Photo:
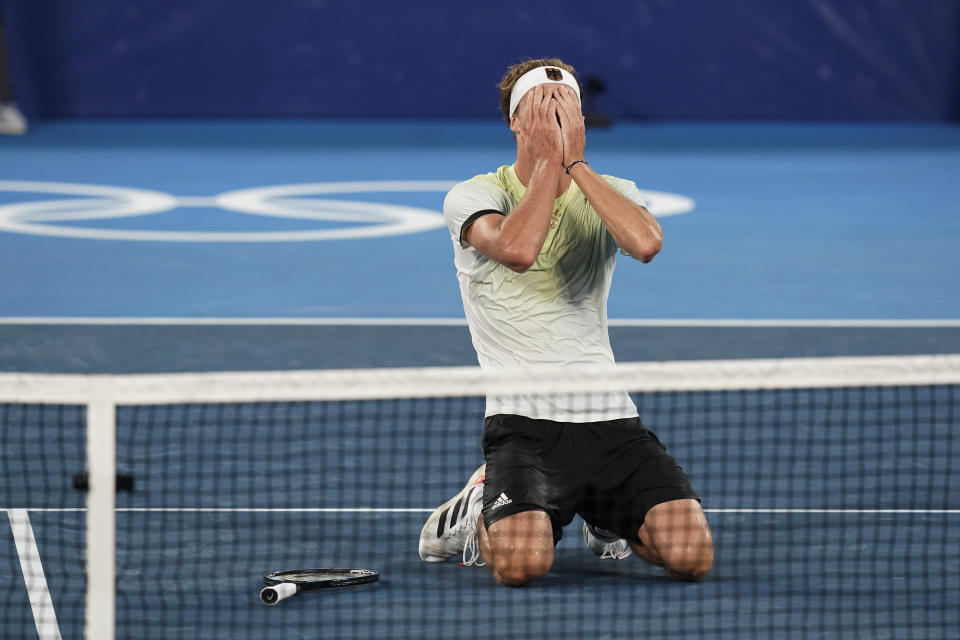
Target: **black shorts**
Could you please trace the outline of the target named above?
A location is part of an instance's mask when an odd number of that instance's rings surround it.
[[[486,418],[483,440],[486,468],[482,513],[487,526],[507,516],[530,510],[544,510],[551,518],[555,543],[562,537],[562,528],[578,514],[591,524],[614,532],[625,539],[634,541],[648,511],[655,505],[672,500],[689,498],[699,500],[686,475],[655,434],[644,427],[638,417],[591,423],[563,423],[511,415],[496,415]]]

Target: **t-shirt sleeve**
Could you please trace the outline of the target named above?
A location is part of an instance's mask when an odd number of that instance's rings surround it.
[[[633,181],[609,176],[604,177],[610,185],[621,194],[640,206],[647,207],[646,200],[642,193]]]
[[[636,204],[643,207],[647,206],[646,200],[642,193],[633,181],[610,176],[604,176],[607,182],[617,191]],[[618,248],[611,234],[604,227],[606,253],[610,256],[616,255]]]
[[[470,180],[456,185],[447,195],[444,201],[444,218],[453,240],[465,248],[470,246],[463,238],[463,234],[469,226],[482,216],[489,214],[506,215],[510,208],[509,200],[505,192],[497,186],[481,180]]]

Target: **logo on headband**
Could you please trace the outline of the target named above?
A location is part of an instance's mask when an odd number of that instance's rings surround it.
[[[562,73],[560,69],[548,67],[545,67],[545,72],[548,79],[554,81],[562,81]]]

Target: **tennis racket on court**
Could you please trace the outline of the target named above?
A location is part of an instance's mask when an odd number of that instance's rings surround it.
[[[323,568],[321,569],[302,569],[270,572],[264,575],[264,583],[268,586],[261,590],[260,595],[261,602],[266,605],[274,605],[282,600],[290,597],[301,591],[307,591],[361,585],[375,582],[379,580],[379,571],[367,569],[345,569]]]

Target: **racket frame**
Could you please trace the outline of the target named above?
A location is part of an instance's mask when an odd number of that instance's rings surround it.
[[[304,569],[275,571],[264,574],[263,581],[266,586],[260,593],[261,602],[266,605],[273,605],[301,591],[307,591],[354,586],[372,583],[379,580],[379,572],[375,570],[361,569],[319,568],[315,569]],[[322,579],[297,578],[296,576],[309,576],[312,572],[319,576],[324,575],[333,577]],[[283,586],[277,589],[278,585],[289,585],[295,588]]]

